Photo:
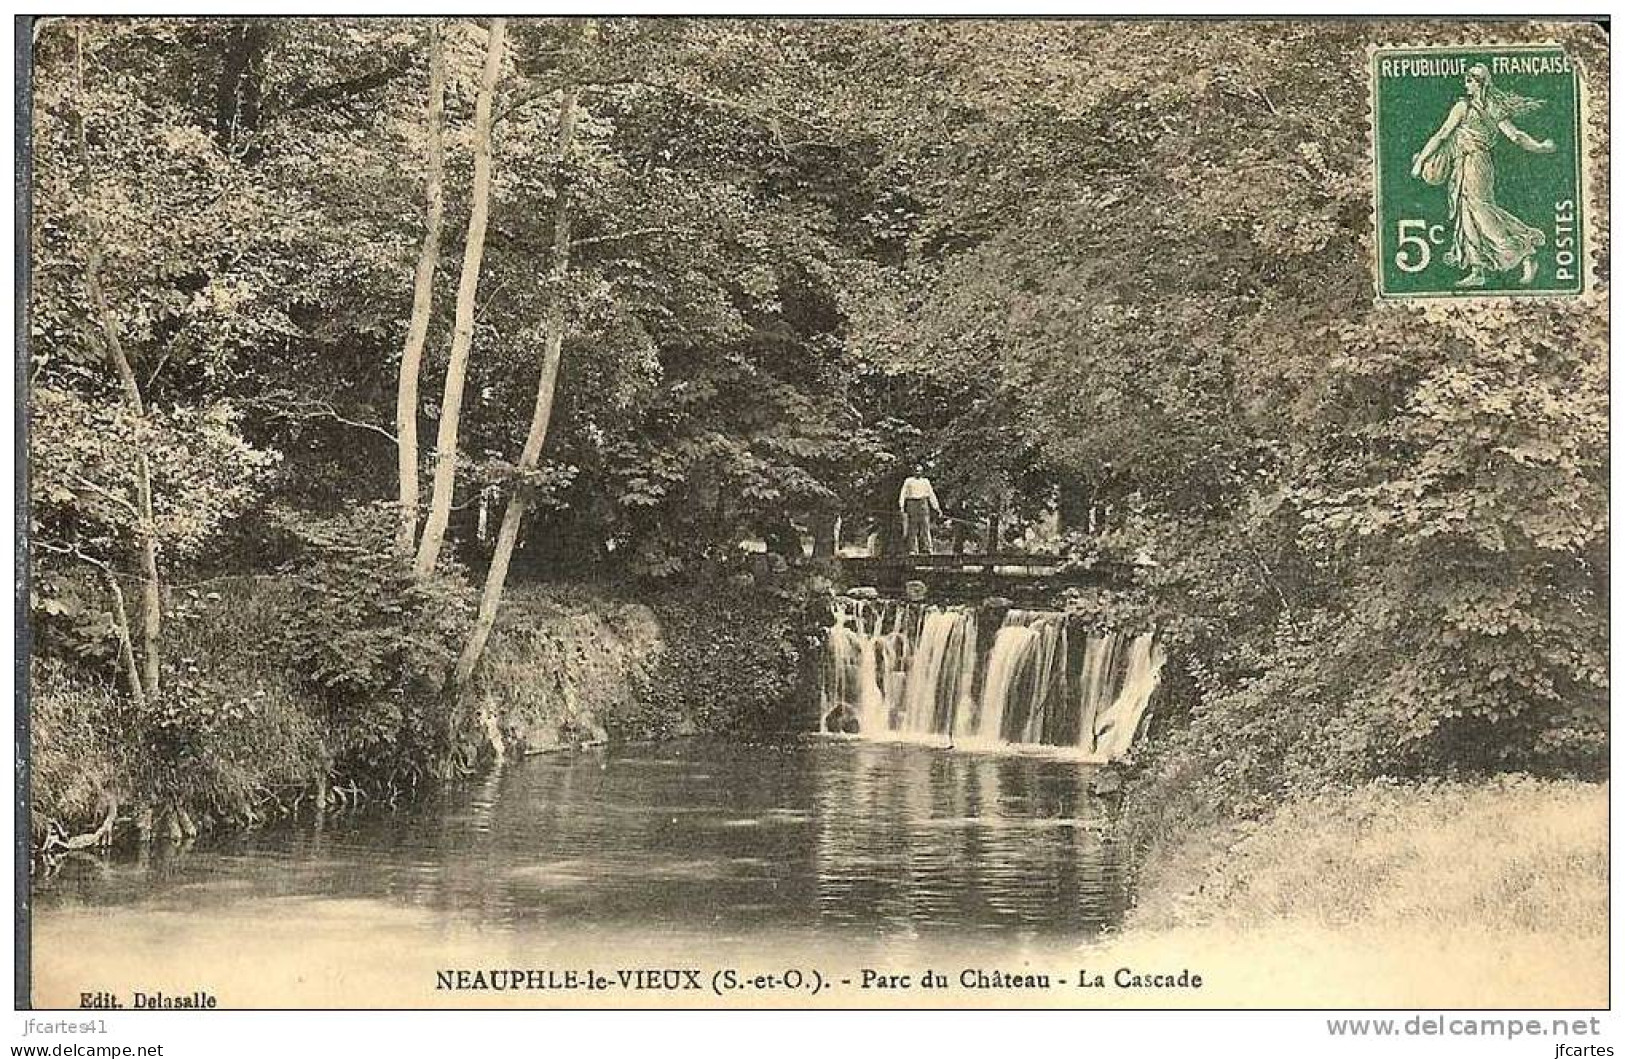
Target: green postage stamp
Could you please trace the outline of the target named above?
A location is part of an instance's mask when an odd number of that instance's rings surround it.
[[[1530,295],[1579,295],[1586,285],[1581,90],[1578,70],[1562,48],[1554,45],[1376,48],[1371,56],[1377,293],[1379,299]]]

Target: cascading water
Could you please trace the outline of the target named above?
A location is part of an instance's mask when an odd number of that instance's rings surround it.
[[[822,714],[827,715],[840,703],[846,723],[843,729],[871,733],[924,737],[950,730],[956,713],[968,702],[976,667],[976,617],[968,607],[928,608],[888,601],[841,599],[834,624],[829,630],[822,684]]]
[[[1160,675],[1164,655],[1152,635],[1096,632],[1081,637],[1069,631],[1065,614],[1052,611],[1009,609],[985,646],[980,644],[976,609],[966,606],[936,605],[838,598],[823,665],[820,713],[824,730],[879,739],[925,741],[970,748],[1047,748],[1097,760],[1118,758],[1130,749]]]
[[[1127,665],[1116,697],[1110,706],[1095,719],[1093,734],[1095,752],[1109,759],[1125,754],[1131,746],[1151,697],[1159,681],[1164,655],[1150,634],[1142,634],[1134,637],[1129,647]]]

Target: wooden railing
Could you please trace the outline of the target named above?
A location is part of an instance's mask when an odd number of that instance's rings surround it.
[[[1070,564],[1064,557],[1037,553],[1007,551],[983,554],[922,554],[887,557],[842,557],[839,562],[848,586],[866,585],[887,592],[900,591],[907,581],[922,581],[933,595],[961,597],[980,595],[1019,595],[1030,598],[1060,593],[1065,587],[1095,585],[1104,586],[1125,584],[1133,580],[1134,566],[1124,563],[1098,563],[1088,566]]]

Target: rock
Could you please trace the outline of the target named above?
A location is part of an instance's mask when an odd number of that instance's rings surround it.
[[[755,583],[755,576],[749,572],[739,572],[729,576],[728,581],[730,585],[739,588],[751,588]]]
[[[857,586],[846,590],[845,595],[850,598],[864,600],[872,600],[880,598],[879,589],[871,586]]]
[[[916,580],[910,580],[904,583],[904,597],[910,602],[923,602],[929,594],[928,586],[922,581]]]
[[[823,722],[825,731],[833,733],[848,734],[857,734],[860,729],[858,719],[854,713],[843,704],[839,704],[825,715]]]
[[[1009,609],[1014,605],[1014,601],[1008,597],[996,596],[988,596],[982,601],[981,606],[986,609],[1005,610]]]

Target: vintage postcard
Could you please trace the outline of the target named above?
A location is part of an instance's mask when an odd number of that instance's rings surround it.
[[[1608,1002],[1608,56],[1607,20],[276,17],[191,16],[24,19],[18,86],[25,311],[15,367],[26,398],[24,735],[19,738],[19,1005],[80,1015],[258,1008],[1029,1008],[1543,1010],[1541,1055],[1581,1040]]]

